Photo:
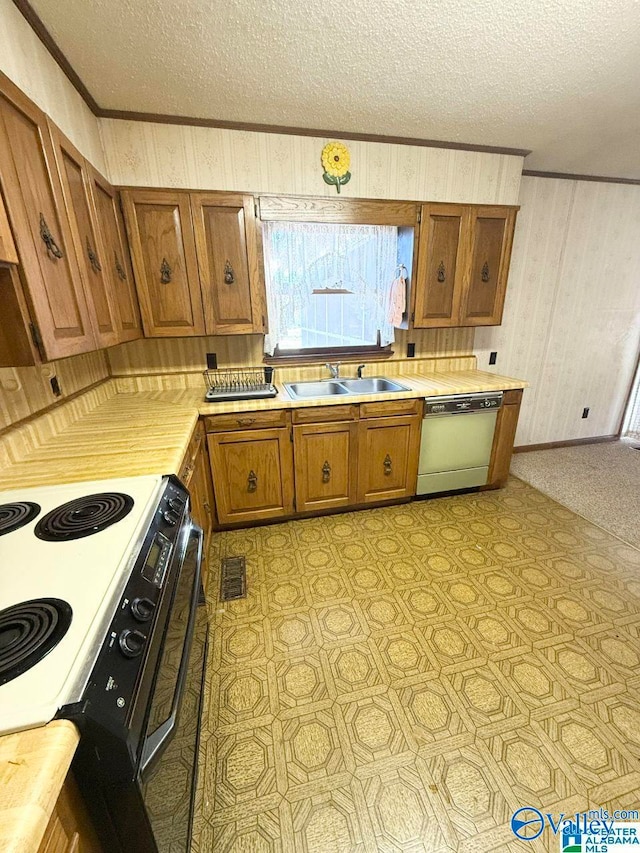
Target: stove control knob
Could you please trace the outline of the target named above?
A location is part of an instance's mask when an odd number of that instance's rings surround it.
[[[119,644],[122,654],[128,658],[135,658],[141,654],[147,638],[144,634],[137,630],[124,629],[119,636]]]
[[[164,517],[165,522],[171,526],[175,526],[179,520],[179,515],[175,511],[171,510],[166,510],[162,513],[163,519]]]
[[[168,504],[171,509],[176,512],[181,512],[184,508],[184,502],[178,498],[171,498],[168,500]]]
[[[137,621],[144,622],[148,621],[152,617],[155,606],[154,602],[147,598],[141,598],[137,597],[131,602],[130,609],[132,614]]]

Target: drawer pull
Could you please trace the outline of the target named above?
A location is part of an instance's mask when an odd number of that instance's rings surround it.
[[[486,260],[482,268],[481,275],[482,282],[486,283],[489,281],[490,275],[489,266]]]
[[[97,255],[95,251],[92,247],[89,240],[87,235],[86,241],[86,245],[87,255],[91,266],[95,273],[102,272],[102,268]]]
[[[392,474],[392,459],[388,453],[385,458],[383,463],[385,476]]]
[[[247,482],[248,484],[247,488],[248,492],[255,492],[257,489],[257,484],[258,480],[257,476],[252,469],[249,473]]]
[[[329,462],[326,460],[322,468],[322,482],[327,484],[330,480],[331,474],[331,467]]]
[[[437,279],[439,283],[444,283],[446,279],[446,272],[445,267],[443,261],[441,261],[437,269]]]
[[[118,258],[117,252],[114,251],[115,263],[115,268],[118,276],[121,281],[126,281],[127,277],[124,269]]]
[[[254,418],[239,418],[238,417],[237,422],[239,426],[249,426],[254,423],[256,419]]]
[[[64,256],[61,250],[58,246],[47,224],[43,214],[40,212],[40,236],[45,244],[48,256],[53,260],[61,259]]]
[[[166,284],[171,283],[172,279],[172,271],[170,266],[166,258],[163,258],[160,269],[161,275],[161,283]]]
[[[224,271],[224,280],[227,285],[232,285],[235,281],[234,272],[230,262],[226,260]]]

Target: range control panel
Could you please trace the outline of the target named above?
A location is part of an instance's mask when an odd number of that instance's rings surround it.
[[[426,398],[425,403],[425,417],[440,415],[450,415],[464,413],[481,412],[499,408],[502,404],[502,392],[493,392],[485,394],[456,395]]]

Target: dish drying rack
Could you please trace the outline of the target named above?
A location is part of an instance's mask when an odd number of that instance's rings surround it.
[[[271,398],[277,396],[278,390],[273,381],[274,367],[247,367],[241,368],[207,369],[203,373],[207,387],[205,401],[210,402],[259,399]]]

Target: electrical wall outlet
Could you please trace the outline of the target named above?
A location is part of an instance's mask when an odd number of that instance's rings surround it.
[[[415,343],[408,343],[407,346],[407,358],[414,358],[415,356]]]
[[[217,369],[217,357],[216,353],[207,353],[206,358],[207,368],[211,370]]]
[[[583,419],[584,419],[588,418],[590,409],[588,408],[590,407],[585,407],[584,409],[583,407],[582,418]]]
[[[495,365],[497,361],[497,351],[493,351],[490,353],[489,360],[489,365]]]

